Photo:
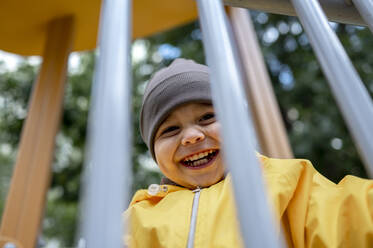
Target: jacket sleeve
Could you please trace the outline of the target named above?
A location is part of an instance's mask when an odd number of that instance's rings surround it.
[[[298,171],[294,171],[286,176],[289,182],[295,185],[293,193],[282,219],[286,224],[286,231],[291,238],[293,247],[373,247],[373,181],[351,176],[347,176],[337,184],[335,184],[324,177],[315,170],[310,162],[306,160],[297,160],[299,164]]]

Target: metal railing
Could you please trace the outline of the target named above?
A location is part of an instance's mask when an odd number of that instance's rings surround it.
[[[328,80],[330,87],[354,140],[366,168],[368,174],[372,179],[373,173],[373,134],[372,130],[373,124],[373,103],[365,87],[333,30],[331,28],[319,4],[316,0],[292,0],[297,13],[318,59],[324,73]]]
[[[218,119],[222,126],[223,152],[226,164],[232,175],[232,180],[240,223],[243,240],[246,247],[281,247],[279,240],[276,236],[276,232],[273,218],[267,200],[265,188],[259,162],[255,154],[252,137],[250,134],[250,128],[251,124],[248,117],[247,111],[244,107],[247,103],[244,96],[243,84],[237,58],[237,53],[232,41],[230,29],[227,22],[227,18],[221,1],[211,0],[198,0],[199,17],[202,31],[205,53],[210,71],[211,84],[213,100]]]
[[[86,186],[84,194],[82,213],[83,218],[82,229],[85,247],[112,247],[123,247],[121,238],[125,231],[122,225],[121,216],[128,201],[130,189],[132,133],[131,112],[131,99],[132,79],[130,57],[131,31],[131,0],[104,0],[102,8],[99,39],[99,55],[95,70],[95,75],[92,93],[92,104],[89,119],[89,145],[87,149],[84,178]]]

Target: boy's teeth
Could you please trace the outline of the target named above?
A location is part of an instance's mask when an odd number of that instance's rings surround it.
[[[206,159],[203,159],[193,162],[194,163],[190,166],[199,166],[200,165],[208,162],[209,161],[205,158]]]
[[[200,159],[207,156],[208,155],[213,152],[213,150],[209,150],[209,151],[199,153],[185,159],[185,161],[192,161]]]

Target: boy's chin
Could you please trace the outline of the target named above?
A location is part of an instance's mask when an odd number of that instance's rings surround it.
[[[221,175],[221,176],[210,178],[202,178],[204,177],[198,178],[193,178],[193,180],[189,180],[186,182],[181,183],[180,185],[190,189],[202,188],[206,188],[211,186],[221,181],[224,177],[224,175]]]

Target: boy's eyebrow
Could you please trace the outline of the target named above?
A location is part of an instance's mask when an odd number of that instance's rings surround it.
[[[172,113],[166,117],[164,121],[163,121],[159,127],[161,127],[166,124],[167,124],[172,121],[172,117],[173,119],[172,114]]]
[[[164,121],[159,127],[159,129],[165,128],[165,126],[166,126],[171,122],[168,120],[166,121]]]

